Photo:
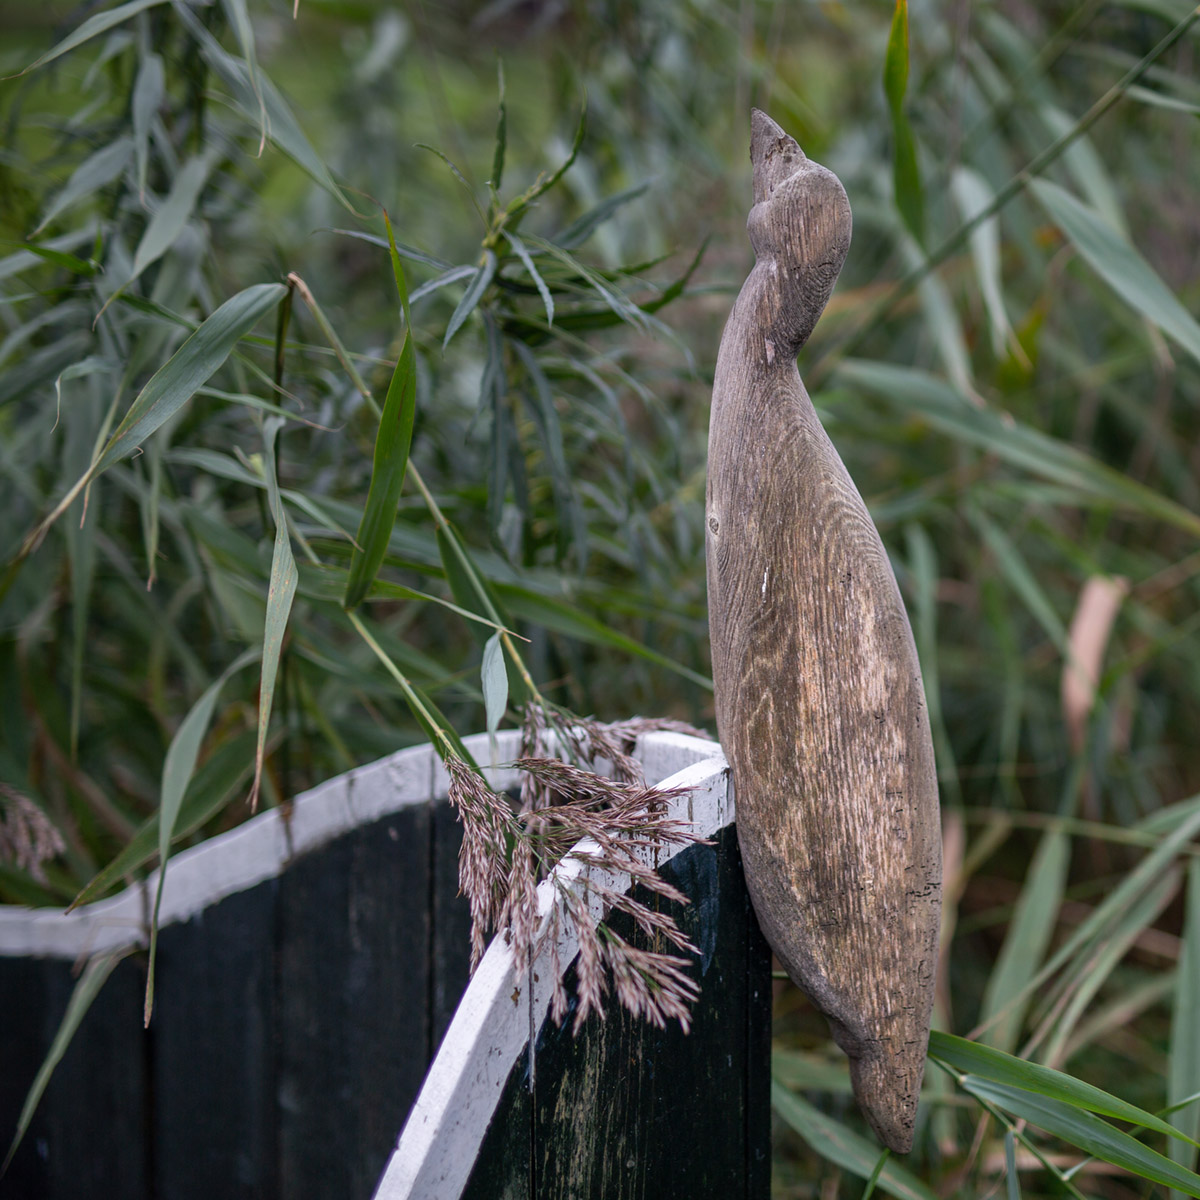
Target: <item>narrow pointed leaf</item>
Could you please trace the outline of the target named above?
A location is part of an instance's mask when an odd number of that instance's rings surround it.
[[[988,319],[993,353],[999,358],[1005,354],[1007,348],[1017,344],[1004,301],[1000,257],[999,218],[992,216],[978,225],[970,235],[970,248],[980,292]],[[994,191],[980,173],[966,166],[958,166],[952,176],[952,189],[964,222],[970,222],[994,201]]]
[[[1173,1107],[1179,1106],[1172,1117],[1172,1125],[1193,1142],[1200,1138],[1200,1100],[1184,1106],[1183,1102],[1200,1090],[1200,861],[1193,859],[1188,868],[1184,923],[1182,934],[1183,947],[1178,969],[1172,1016],[1167,1088],[1168,1104]],[[1169,1145],[1170,1157],[1181,1166],[1192,1169],[1196,1162],[1195,1149],[1174,1141]]]
[[[923,242],[924,230],[923,195],[917,162],[915,141],[904,108],[909,69],[909,37],[907,0],[896,0],[885,57],[883,83],[892,119],[893,135],[893,176],[896,205],[909,231],[918,242]]]
[[[936,376],[920,370],[861,360],[846,360],[836,369],[839,382],[869,390],[902,410],[922,414],[930,423],[956,440],[991,453],[1017,467],[1074,490],[1093,501],[1135,511],[1170,524],[1195,536],[1200,534],[1200,516],[1098,461],[1075,447],[986,408],[975,406],[967,397]]]
[[[165,93],[165,77],[163,63],[160,56],[151,52],[144,55],[141,61],[131,100],[131,115],[134,132],[135,162],[139,195],[143,195],[145,191],[149,157],[149,142],[151,125],[162,103]]]
[[[612,217],[619,209],[646,193],[650,186],[651,181],[647,180],[605,199],[583,214],[558,234],[550,239],[564,250],[574,250],[584,243],[596,229]]]
[[[998,1050],[1011,1051],[1019,1038],[1028,1001],[1018,999],[1042,961],[1054,929],[1065,886],[1070,859],[1070,840],[1064,832],[1055,830],[1044,834],[1032,859],[1001,949],[989,978],[980,1015],[980,1024],[987,1027],[984,1036],[988,1044]],[[971,1067],[975,1074],[986,1073]]]
[[[194,773],[179,809],[175,824],[174,842],[186,837],[215,817],[237,795],[250,774],[255,736],[246,730],[224,742],[214,750]],[[103,867],[73,899],[70,909],[93,901],[150,862],[158,852],[160,815],[156,812],[145,821],[111,861]]]
[[[490,184],[493,194],[500,189],[504,170],[507,139],[507,112],[505,98],[505,79],[502,61],[497,61],[499,100],[497,126]]]
[[[275,529],[275,537],[265,616],[254,779],[250,795],[251,810],[256,809],[264,763],[265,749],[282,646],[298,581],[297,568],[291,548],[286,517],[277,481],[275,462],[275,450],[277,435],[284,422],[280,417],[270,417],[264,423],[264,472]]]
[[[359,526],[343,604],[349,610],[362,602],[384,559],[395,520],[408,460],[415,417],[416,397],[415,355],[411,337],[406,333],[404,344],[389,386],[376,438],[372,472],[367,499]]]
[[[1171,1137],[1180,1137],[1179,1132],[1162,1119],[1100,1089],[1059,1071],[1032,1063],[987,1046],[935,1030],[930,1038],[930,1055],[960,1074],[1030,1092],[1073,1108],[1129,1122]]]
[[[258,284],[246,289],[228,300],[212,313],[145,385],[91,468],[93,477],[131,452],[185,404],[191,397],[223,364],[238,341],[285,296],[287,288],[281,284]]]
[[[147,9],[167,2],[167,0],[131,0],[112,9],[95,14],[83,22],[65,38],[23,70],[22,75],[55,59],[120,24]]]
[[[197,41],[207,62],[233,92],[236,106],[256,128],[262,128],[264,111],[267,138],[349,211],[356,211],[302,130],[290,107],[269,78],[260,73],[255,81],[246,64],[228,54],[189,8],[177,4],[175,11]]]
[[[129,283],[171,248],[193,215],[197,201],[213,164],[212,154],[190,158],[183,166],[173,181],[170,191],[149,222],[136,250]]]
[[[589,643],[606,646],[643,659],[672,671],[707,691],[712,691],[712,680],[689,667],[611,628],[600,621],[566,603],[551,597],[512,585],[497,584],[497,591],[512,612],[546,628]]]
[[[497,263],[496,255],[490,250],[484,250],[484,262],[475,269],[473,277],[449,322],[443,343],[443,349],[447,344],[477,306],[484,292],[494,276]]]
[[[126,168],[133,154],[133,142],[131,138],[123,136],[89,156],[73,173],[69,181],[55,197],[30,236],[35,237],[62,212],[117,180]]]
[[[481,668],[481,681],[485,707],[486,727],[488,734],[493,736],[498,729],[508,703],[509,685],[503,649],[498,631],[490,637],[484,647]]]
[[[542,299],[546,314],[548,325],[552,325],[554,318],[554,303],[552,295],[544,280],[538,271],[524,243],[516,235],[506,231],[505,236],[517,256],[525,268],[537,288]]]
[[[206,690],[184,718],[171,741],[163,765],[159,811],[158,849],[159,857],[158,880],[151,920],[150,947],[144,1017],[148,1025],[152,1012],[158,921],[170,850],[181,805],[193,773],[202,743],[222,688],[232,675],[258,657],[259,651],[254,648],[243,653]]]
[[[1176,1188],[1190,1196],[1200,1197],[1200,1176],[1185,1169],[1089,1112],[1032,1092],[967,1075],[962,1083],[964,1090],[980,1099],[1034,1125],[1095,1157],[1128,1170],[1145,1179]]]
[[[843,1169],[864,1180],[872,1178],[879,1159],[879,1146],[842,1125],[778,1083],[773,1081],[771,1089],[771,1103],[776,1114],[820,1155]],[[935,1194],[916,1176],[893,1160],[888,1160],[877,1176],[877,1190],[902,1200],[936,1200]]]
[[[52,1075],[96,996],[119,961],[130,953],[128,948],[93,957],[87,964],[73,990],[60,1026],[24,1102],[14,1137],[0,1171],[0,1176],[6,1171],[28,1128]]]
[[[1181,303],[1141,254],[1097,213],[1063,189],[1045,180],[1033,180],[1030,185],[1032,191],[1092,269],[1130,306],[1157,326],[1200,362],[1200,325]]]

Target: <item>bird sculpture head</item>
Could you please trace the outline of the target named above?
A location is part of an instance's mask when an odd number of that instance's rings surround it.
[[[795,355],[811,333],[828,300],[845,259],[851,240],[852,222],[850,206],[842,184],[832,172],[807,158],[797,143],[763,112],[753,109],[751,148],[754,203],[746,225],[766,287],[778,293],[773,299],[775,335]]]

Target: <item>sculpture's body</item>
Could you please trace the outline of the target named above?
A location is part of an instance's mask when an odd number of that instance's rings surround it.
[[[710,622],[718,729],[733,770],[739,839],[758,919],[779,960],[830,1021],[835,1039],[848,1054],[857,1101],[883,1143],[901,1152],[909,1150],[927,1046],[940,921],[941,859],[936,774],[918,661],[904,606],[883,545],[860,495],[820,424],[794,363],[827,301],[850,244],[851,218],[846,194],[834,174],[807,160],[794,141],[764,114],[753,114],[754,205],[747,225],[758,260],[739,295],[723,335],[714,382],[706,517]]]

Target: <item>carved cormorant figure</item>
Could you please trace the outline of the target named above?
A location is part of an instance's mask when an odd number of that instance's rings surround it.
[[[849,1054],[855,1098],[881,1142],[900,1153],[909,1150],[927,1049],[939,931],[942,877],[937,785],[929,722],[911,627],[886,552],[861,496],[820,423],[794,363],[827,302],[851,242],[851,214],[845,191],[834,173],[811,161],[777,124],[756,109],[752,117],[753,205],[747,226],[757,261],[735,303],[722,338],[715,376],[710,432],[706,524],[710,625],[718,730],[733,771],[738,833],[748,884],[761,927],[782,965],[828,1019],[835,1040]]]

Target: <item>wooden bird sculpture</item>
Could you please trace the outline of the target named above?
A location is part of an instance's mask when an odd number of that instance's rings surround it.
[[[941,840],[934,756],[918,660],[906,612],[885,550],[863,500],[824,430],[798,373],[795,359],[828,301],[851,241],[851,213],[845,191],[834,173],[807,159],[795,141],[764,113],[752,112],[753,205],[747,225],[757,262],[742,287],[723,334],[715,374],[709,443],[706,524],[709,607],[717,722],[734,780],[738,833],[749,889],[763,933],[788,973],[826,1016],[837,1044],[848,1054],[856,1100],[880,1141],[897,1152],[910,1150],[930,1027],[941,908]]]

